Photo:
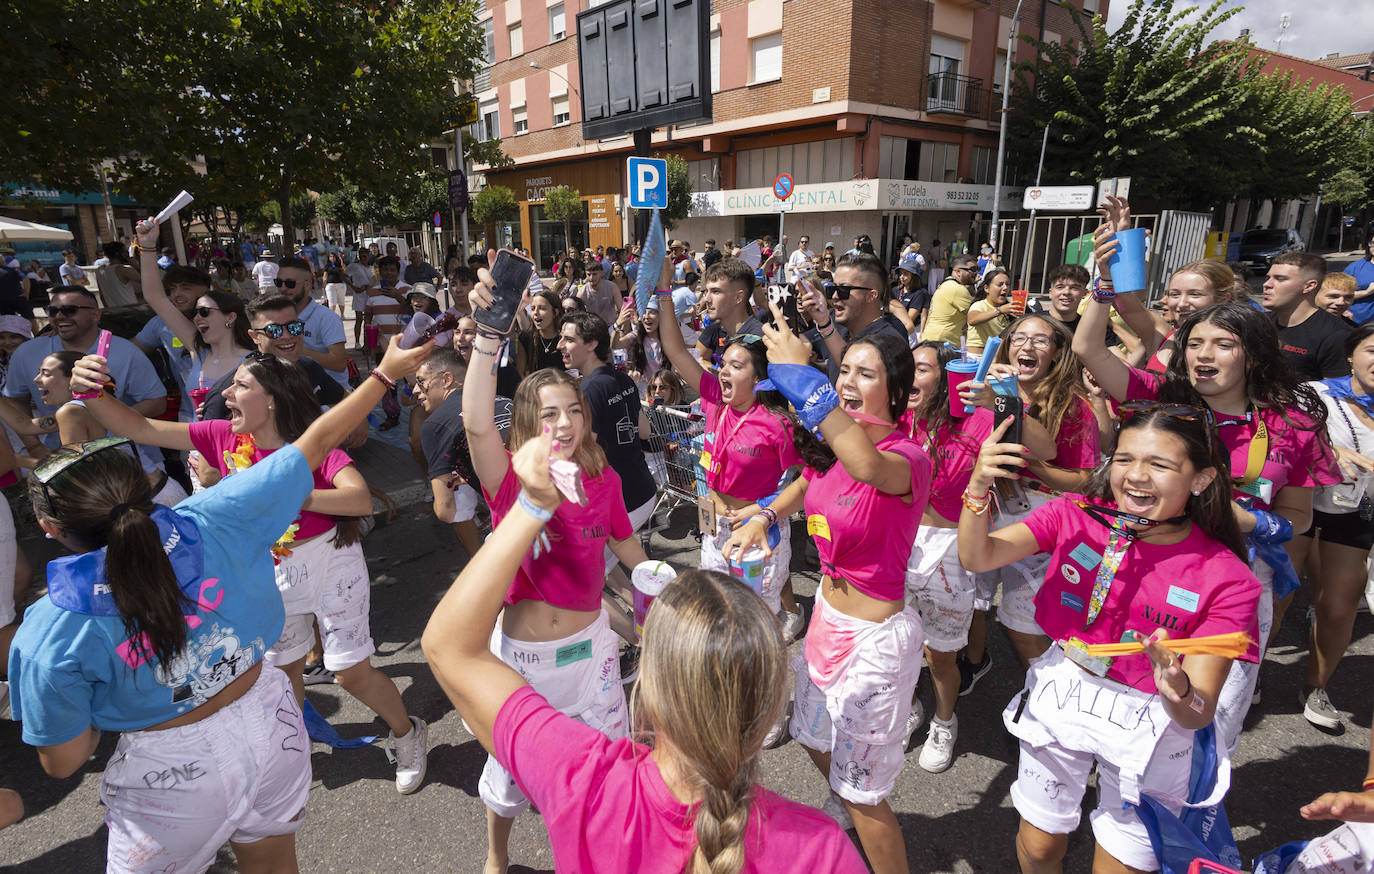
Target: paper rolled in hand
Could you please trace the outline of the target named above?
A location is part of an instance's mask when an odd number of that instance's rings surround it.
[[[193,196],[183,189],[166,207],[155,216],[154,223],[159,225],[188,205],[193,201]]]
[[[1245,654],[1256,642],[1244,631],[1193,638],[1167,639],[1158,642],[1161,646],[1178,655],[1205,654],[1236,658]],[[1087,654],[1093,657],[1110,657],[1140,653],[1144,652],[1144,644],[1137,642],[1124,642],[1111,644],[1096,644],[1086,646]]]

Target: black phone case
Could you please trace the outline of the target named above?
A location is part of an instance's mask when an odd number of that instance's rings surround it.
[[[474,318],[478,323],[502,334],[509,332],[514,323],[518,307],[527,287],[535,265],[531,262],[503,250],[498,253],[490,271],[495,284],[492,306],[475,308]]]
[[[1024,405],[1020,398],[998,395],[994,399],[994,431],[1007,419],[1012,419],[1013,423],[1006,434],[1001,438],[1000,443],[1022,443],[1022,418],[1024,411]],[[1019,473],[1019,469],[1004,467],[1002,468],[1012,473]]]
[[[797,288],[792,285],[769,285],[767,290],[769,301],[777,305],[782,312],[788,328],[795,333],[800,330],[800,322],[797,297]]]

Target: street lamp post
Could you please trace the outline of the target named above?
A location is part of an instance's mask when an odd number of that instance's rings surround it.
[[[1007,133],[1007,122],[1011,84],[1012,57],[1014,52],[1017,27],[1025,0],[1018,0],[1010,25],[1007,56],[1005,64],[1001,114],[999,128],[999,137],[994,184],[994,199],[992,225],[989,233],[990,243],[995,253],[998,251],[998,243],[1001,207],[1001,197]]]

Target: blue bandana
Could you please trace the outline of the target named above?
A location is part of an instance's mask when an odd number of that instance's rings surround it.
[[[89,552],[55,559],[47,565],[48,595],[54,605],[73,613],[97,616],[120,616],[104,572],[106,548]],[[152,514],[180,587],[188,600],[183,609],[186,615],[194,615],[199,586],[203,578],[202,538],[194,523],[160,504]]]

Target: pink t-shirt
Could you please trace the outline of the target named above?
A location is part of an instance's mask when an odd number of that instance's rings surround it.
[[[701,379],[700,392],[703,411],[711,437],[708,445],[714,474],[708,472],[707,483],[721,494],[745,500],[753,500],[776,492],[782,472],[803,462],[793,444],[791,424],[759,402],[743,413],[721,402],[720,380],[713,374],[707,373]]]
[[[233,434],[229,420],[209,420],[190,423],[189,432],[194,448],[205,458],[215,463],[221,474],[227,476],[231,474],[225,454],[234,452],[238,435]],[[333,480],[340,470],[353,464],[349,454],[336,448],[328,454],[319,468],[313,471],[315,489],[333,489]],[[302,511],[296,519],[297,529],[295,540],[302,541],[315,537],[332,529],[335,525],[335,517],[310,511]],[[265,450],[256,447],[251,459],[254,463],[271,454],[272,450]]]
[[[993,428],[992,412],[978,407],[973,414],[961,419],[953,419],[951,428],[934,439],[926,429],[927,425],[925,419],[911,427],[911,436],[931,457],[933,471],[928,503],[942,518],[957,523],[962,511],[962,495],[966,491],[980,448],[987,440]]]
[[[1245,562],[1194,524],[1185,540],[1168,546],[1136,541],[1129,546],[1116,573],[1101,612],[1090,626],[1084,628],[1087,606],[1111,531],[1072,501],[1060,497],[1034,509],[1024,520],[1042,552],[1052,552],[1044,583],[1035,597],[1035,621],[1055,641],[1076,637],[1089,644],[1122,642],[1128,629],[1150,634],[1161,627],[1174,639],[1244,631],[1258,639],[1257,614],[1261,585]],[[1149,658],[1144,653],[1114,658],[1107,677],[1151,693],[1155,688]],[[1258,650],[1253,647],[1241,660],[1258,662]]]
[[[526,554],[506,596],[505,603],[514,604],[527,599],[539,600],[560,608],[581,611],[599,610],[605,579],[604,551],[608,540],[621,540],[633,535],[634,531],[625,508],[619,476],[608,466],[596,477],[583,472],[582,481],[588,500],[584,507],[565,500],[545,527],[550,548],[535,558],[532,550]],[[493,528],[516,503],[521,487],[513,468],[509,467],[495,497],[483,492],[493,513]]]
[[[539,693],[524,685],[504,702],[493,725],[494,755],[544,817],[557,871],[618,874],[681,874],[697,843],[692,819],[696,805],[679,802],[666,785],[647,747],[627,739],[612,741],[599,732],[556,711]],[[866,874],[867,870],[852,842],[828,816],[816,809],[798,804],[758,786],[744,836],[746,874],[803,871]]]
[[[1058,452],[1049,464],[1066,469],[1091,469],[1096,467],[1100,459],[1097,421],[1090,402],[1083,398],[1075,398],[1070,408],[1065,414],[1055,440]]]
[[[1324,438],[1324,434],[1306,414],[1296,409],[1287,411],[1292,424],[1287,423],[1279,411],[1265,408],[1257,411],[1267,430],[1269,443],[1260,477],[1272,483],[1272,495],[1276,495],[1284,486],[1315,487],[1340,483],[1344,479],[1336,465],[1334,454]],[[1255,436],[1257,424],[1246,417],[1215,414],[1219,438],[1230,454],[1231,473],[1234,478],[1241,478],[1247,470],[1250,446]],[[1164,380],[1163,374],[1132,369],[1126,396],[1132,399],[1158,399]],[[1236,499],[1250,500],[1257,509],[1268,509],[1273,503],[1237,488]]]
[[[838,461],[825,474],[808,467],[802,474],[809,481],[804,501],[808,530],[817,544],[822,572],[848,580],[864,593],[881,600],[899,600],[904,597],[906,565],[929,494],[931,482],[931,460],[914,440],[895,430],[877,442],[876,449],[897,454],[910,461],[911,493],[905,497],[883,493],[870,485],[855,481]]]

